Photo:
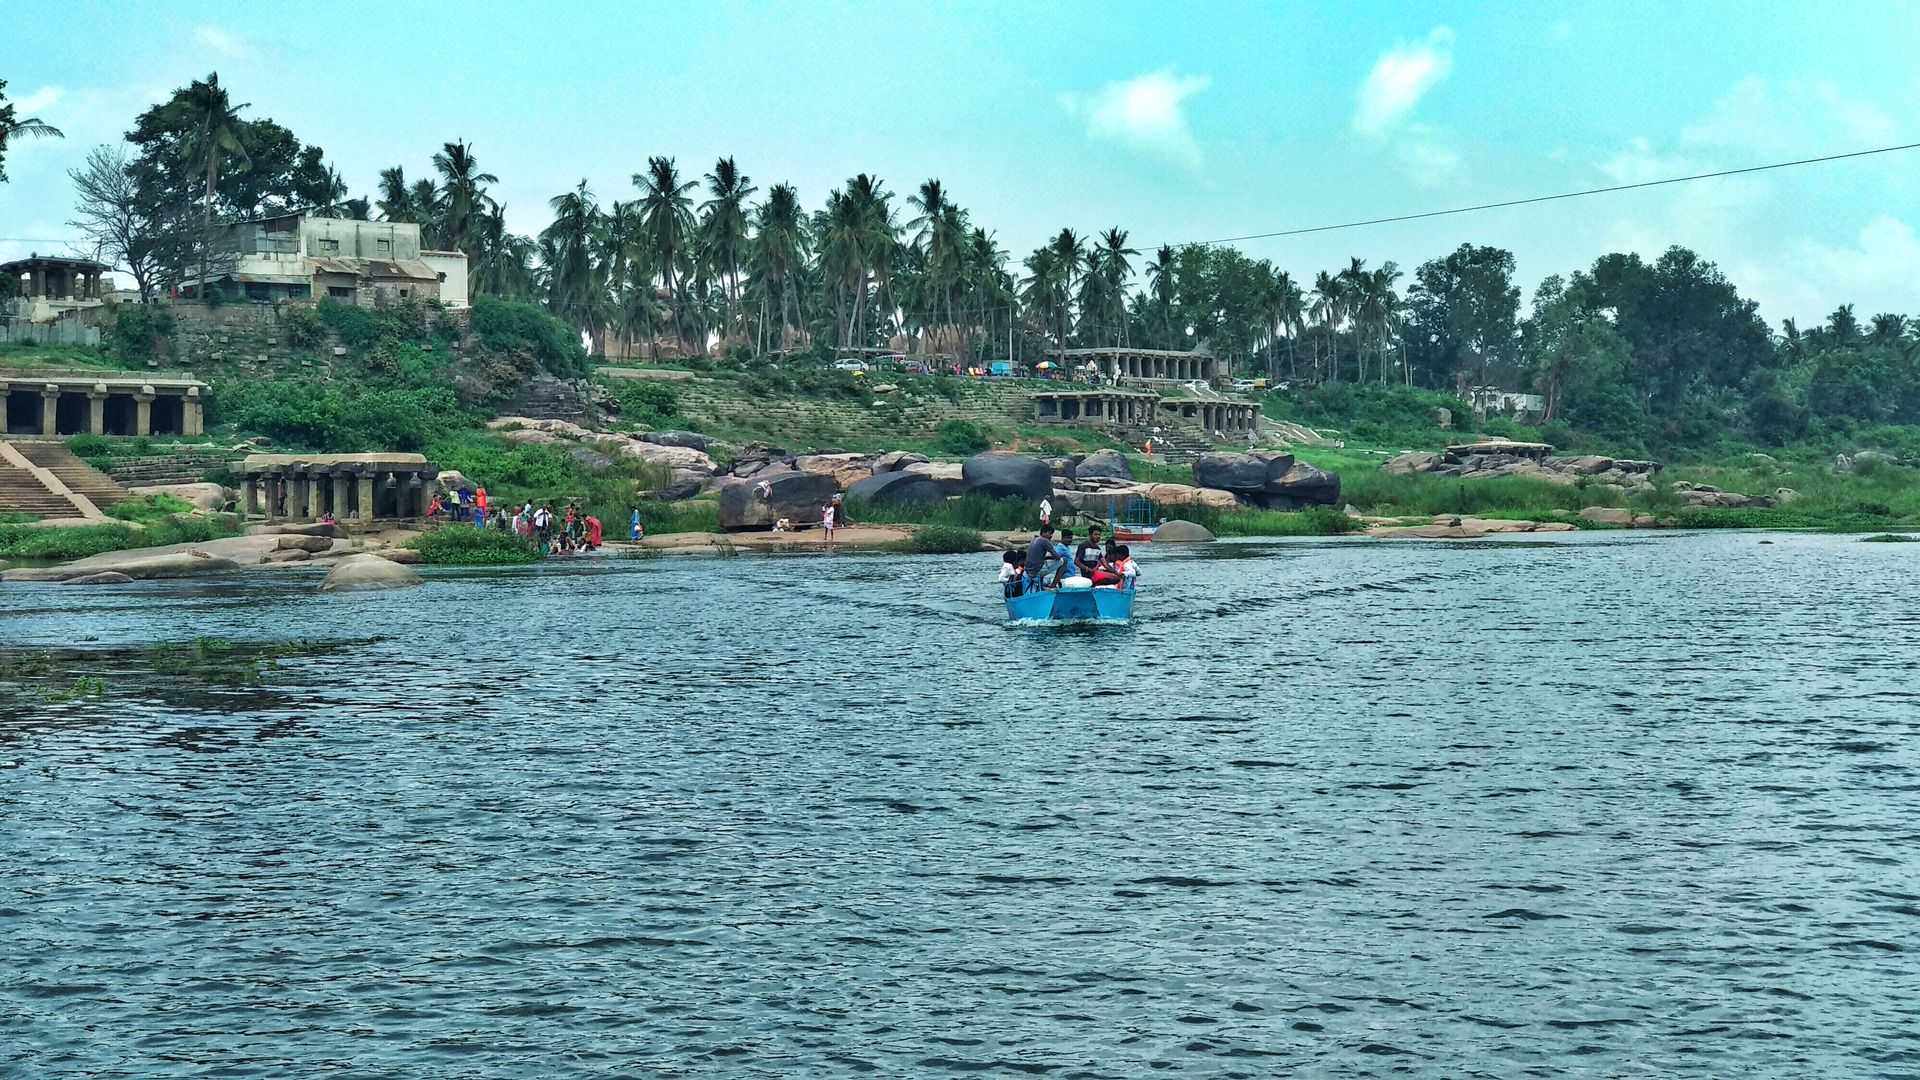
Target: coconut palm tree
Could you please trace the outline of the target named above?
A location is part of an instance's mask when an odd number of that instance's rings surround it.
[[[204,163],[206,177],[203,204],[203,223],[210,229],[219,172],[223,155],[235,158],[235,168],[243,171],[251,165],[244,143],[242,122],[237,113],[247,105],[233,105],[226,90],[220,86],[217,73],[211,73],[206,79],[193,81],[181,97],[191,124],[185,133],[181,149],[185,160]]]
[[[689,194],[698,184],[694,180],[682,181],[672,157],[649,157],[646,173],[633,173],[632,182],[642,193],[641,210],[653,263],[660,271],[670,299],[677,303],[682,294],[680,270],[685,262],[694,228],[694,219]],[[676,310],[674,317],[677,332],[683,323]]]
[[[537,249],[531,240],[511,233],[506,229],[504,205],[490,201],[480,219],[475,243],[477,251],[470,264],[469,275],[470,290],[476,295],[484,293],[507,298],[522,298],[532,294],[534,282],[533,262]]]
[[[554,220],[540,235],[543,265],[545,269],[548,305],[555,315],[586,332],[595,343],[597,352],[605,352],[603,336],[607,309],[605,283],[597,256],[602,223],[599,207],[584,178],[575,189],[550,199],[549,205],[554,214]]]
[[[1054,331],[1056,348],[1066,348],[1071,274],[1058,243],[1050,243],[1034,250],[1023,263],[1029,273],[1023,283],[1019,298],[1027,313],[1043,332]]]
[[[439,240],[451,248],[470,253],[479,215],[483,212],[486,199],[486,185],[499,183],[497,176],[480,171],[470,145],[461,140],[444,144],[442,151],[434,155],[432,163],[441,176]]]
[[[4,168],[4,159],[9,143],[16,138],[64,138],[64,133],[59,129],[35,117],[17,117],[14,105],[6,103],[4,94],[0,94],[0,182],[5,182],[7,178]],[[6,80],[0,80],[0,92],[6,85]]]
[[[1854,314],[1852,304],[1843,304],[1828,317],[1828,330],[1835,345],[1841,348],[1851,348],[1859,335],[1859,323]]]
[[[1320,339],[1333,346],[1342,316],[1343,295],[1341,280],[1323,271],[1317,273],[1312,291],[1308,299],[1310,316],[1319,323]],[[1331,379],[1338,382],[1337,351],[1332,352],[1328,366],[1322,367],[1320,341],[1316,341],[1314,356],[1314,378],[1316,383],[1328,377],[1327,371],[1331,371]]]
[[[779,331],[777,348],[786,348],[789,326],[799,315],[795,302],[799,277],[807,262],[807,236],[805,219],[796,190],[791,184],[780,183],[769,189],[766,200],[754,210],[755,233],[750,250],[753,277],[762,300],[762,352],[766,352],[765,333],[769,307],[777,311]]]
[[[1177,290],[1174,249],[1168,245],[1161,245],[1147,268],[1148,286],[1162,324],[1164,338],[1162,345],[1166,348],[1178,348],[1180,343],[1175,340],[1173,324],[1173,315]]]
[[[725,321],[722,338],[733,331],[736,320],[742,256],[748,239],[747,197],[757,191],[747,176],[739,171],[732,157],[717,160],[714,171],[704,177],[712,197],[702,204],[701,239],[705,264],[725,273]]]
[[[381,170],[377,187],[376,206],[384,221],[395,222],[418,223],[402,167],[394,166]]]

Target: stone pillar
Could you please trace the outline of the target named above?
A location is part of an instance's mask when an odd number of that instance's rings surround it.
[[[30,297],[44,297],[46,284],[45,271],[40,265],[35,264],[30,267],[29,273],[30,277]]]
[[[243,479],[240,489],[239,511],[243,520],[254,514],[258,483],[256,476],[248,473]]]
[[[336,520],[345,520],[347,516],[350,475],[344,471],[335,471],[332,475],[332,501],[331,510]]]
[[[104,435],[104,403],[107,396],[105,384],[98,382],[88,394],[89,404],[89,432],[96,436]]]
[[[204,434],[204,404],[201,398],[199,387],[189,387],[185,393],[182,405],[182,434],[188,436],[199,436]]]
[[[60,392],[58,385],[49,383],[45,385],[42,390],[41,434],[47,436],[55,436],[57,432],[57,411]]]
[[[425,503],[424,498],[425,483],[418,473],[406,475],[401,486],[403,494],[402,505],[405,511],[404,517],[419,517],[423,515]]]
[[[136,406],[135,434],[139,436],[151,436],[151,407],[156,395],[152,385],[143,385],[135,396]]]
[[[316,471],[309,473],[307,477],[304,520],[315,521],[319,519],[323,505],[323,475]]]
[[[357,481],[358,519],[363,522],[369,521],[373,518],[375,477],[371,472],[360,474]]]

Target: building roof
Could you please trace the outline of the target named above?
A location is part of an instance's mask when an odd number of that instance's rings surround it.
[[[113,269],[109,264],[86,258],[57,256],[36,256],[0,263],[0,273],[11,271],[17,273],[29,270],[37,265],[56,265],[67,268],[86,268],[106,271]]]

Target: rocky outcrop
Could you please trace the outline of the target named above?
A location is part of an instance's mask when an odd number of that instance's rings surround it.
[[[332,538],[321,536],[297,535],[282,535],[275,541],[274,550],[282,552],[296,550],[309,554],[330,551],[334,542]]]
[[[915,473],[895,471],[874,474],[853,483],[847,490],[847,495],[877,506],[886,506],[916,503],[937,503],[946,498],[941,486],[933,480]]]
[[[730,480],[719,489],[718,523],[725,530],[766,529],[783,519],[798,523],[818,523],[824,507],[838,491],[832,478],[822,474],[780,469],[762,469],[753,476]]]
[[[1579,517],[1589,522],[1627,528],[1650,528],[1674,525],[1673,519],[1660,520],[1648,514],[1621,507],[1586,507],[1579,512]]]
[[[1160,524],[1154,534],[1154,543],[1203,543],[1216,541],[1216,537],[1210,531],[1196,523],[1180,519],[1173,519]]]
[[[181,499],[204,511],[217,511],[230,497],[225,488],[216,483],[204,482],[200,483],[170,484],[130,487],[126,489],[134,496],[166,495]]]
[[[801,471],[821,474],[831,477],[839,489],[845,491],[854,483],[872,475],[871,458],[865,455],[846,453],[798,455],[794,460],[794,466]]]
[[[639,441],[659,445],[706,451],[710,449],[713,441],[707,436],[692,432],[682,431],[670,431],[668,432],[644,432],[632,437]]]
[[[1672,486],[1673,493],[1681,498],[1689,507],[1707,509],[1760,509],[1771,508],[1776,505],[1776,496],[1757,496],[1725,491],[1714,486],[1677,480]],[[1789,499],[1798,496],[1789,489],[1779,489],[1788,492]]]
[[[1100,449],[1088,455],[1078,463],[1075,472],[1076,479],[1083,480],[1096,478],[1126,480],[1132,480],[1131,469],[1125,456],[1113,449]]]
[[[928,463],[928,459],[920,454],[902,451],[894,451],[878,455],[873,461],[871,470],[874,474],[904,470],[912,465]]]
[[[65,581],[106,572],[118,573],[132,580],[151,580],[224,574],[242,570],[242,563],[189,548],[140,550],[105,553],[55,567],[13,569],[0,574],[0,581]]]
[[[104,571],[66,579],[60,583],[68,585],[106,585],[129,584],[135,580],[127,574],[114,571]]]
[[[340,560],[317,587],[320,592],[376,591],[411,588],[423,584],[422,578],[406,565],[373,554],[356,554]]]
[[[1005,451],[990,451],[969,457],[962,465],[962,478],[966,493],[979,492],[994,497],[1018,497],[1036,502],[1050,496],[1053,490],[1053,474],[1048,462],[1042,459]]]
[[[1588,455],[1555,458],[1538,452],[1544,444],[1513,444],[1487,443],[1449,448],[1445,454],[1409,453],[1400,455],[1382,465],[1382,471],[1392,475],[1425,474],[1464,479],[1484,479],[1516,477],[1570,485],[1582,483],[1612,485],[1631,495],[1651,490],[1655,476],[1662,466],[1659,462]],[[1504,452],[1500,447],[1507,444],[1523,452]]]
[[[738,478],[750,477],[769,468],[791,469],[794,464],[794,455],[785,449],[776,445],[762,442],[750,442],[735,453],[729,474]]]
[[[1298,461],[1290,454],[1265,451],[1253,451],[1245,454],[1212,453],[1200,455],[1193,464],[1194,479],[1199,486],[1231,492],[1247,503],[1267,509],[1298,510],[1317,506],[1338,505],[1341,485],[1337,475]]]
[[[1540,522],[1464,517],[1437,518],[1432,524],[1400,526],[1388,525],[1369,528],[1365,535],[1393,539],[1476,539],[1494,535],[1532,533],[1571,532],[1577,527],[1567,522]]]

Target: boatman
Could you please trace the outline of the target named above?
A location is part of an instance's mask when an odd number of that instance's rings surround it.
[[[1048,562],[1058,558],[1053,538],[1053,527],[1049,524],[1042,524],[1035,539],[1028,546],[1023,566],[1026,591],[1030,592],[1042,588],[1046,579],[1045,570]]]

